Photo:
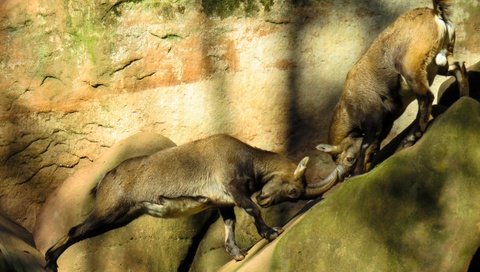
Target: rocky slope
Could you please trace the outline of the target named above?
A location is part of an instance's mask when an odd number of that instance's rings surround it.
[[[307,203],[302,212],[284,227],[285,231],[280,237],[270,243],[260,239],[251,222],[242,211],[238,210],[237,239],[241,247],[250,249],[246,259],[240,262],[231,261],[223,248],[223,226],[214,213],[205,213],[189,218],[170,220],[143,217],[125,227],[82,242],[67,250],[60,260],[60,271],[90,271],[94,270],[111,271],[260,271],[348,271],[353,267],[359,271],[477,271],[479,263],[478,250],[480,246],[480,218],[478,214],[480,199],[479,167],[480,155],[478,136],[480,129],[480,103],[470,98],[462,98],[437,119],[417,144],[391,157],[368,173],[351,179],[335,187],[324,199]],[[11,271],[40,271],[43,264],[42,254],[36,249],[31,235],[24,228],[0,216],[0,269]],[[265,211],[267,222],[274,225],[284,225],[304,203],[300,203],[295,206],[284,204]],[[46,211],[53,214],[59,212],[67,215],[61,218],[74,218],[79,215],[81,203],[75,200],[76,207],[50,205],[46,206]],[[113,154],[122,154],[129,140],[136,138],[131,137],[121,142],[103,157],[118,160]],[[43,226],[52,233],[40,232],[44,235],[55,235],[66,226],[68,222],[56,225],[44,220]],[[48,239],[40,240],[40,244],[48,244]],[[65,186],[71,186],[72,182],[65,182]],[[54,194],[52,199],[58,199],[58,194]],[[153,138],[164,140],[160,135]]]
[[[437,119],[417,144],[393,156],[368,173],[348,180],[329,196],[296,220],[286,232],[271,244],[260,244],[243,262],[226,264],[220,271],[350,271],[354,267],[356,271],[467,271],[470,265],[478,267],[478,258],[471,264],[473,257],[480,247],[480,216],[477,211],[480,207],[480,147],[477,142],[480,129],[480,103],[470,98],[463,98]]]

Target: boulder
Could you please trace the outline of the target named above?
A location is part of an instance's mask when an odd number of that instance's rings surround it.
[[[205,226],[208,221],[212,211],[207,211],[191,217],[186,217],[174,219],[164,219],[144,216],[134,221],[126,226],[80,242],[67,249],[58,260],[59,272],[66,271],[90,272],[95,271],[121,272],[128,271],[185,271],[184,267],[188,268],[192,257],[191,251],[196,249],[199,237],[203,236]]]
[[[445,113],[436,119],[425,135],[413,146],[394,155],[368,173],[351,179],[341,185],[324,200],[320,202],[303,215],[292,222],[284,234],[271,243],[255,246],[252,251],[243,262],[226,264],[220,271],[353,271],[466,271],[470,266],[478,265],[478,260],[471,261],[480,246],[480,148],[478,142],[480,131],[480,103],[470,98],[462,98]]]

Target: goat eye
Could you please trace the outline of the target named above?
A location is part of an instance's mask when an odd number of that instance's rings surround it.
[[[348,157],[346,158],[349,163],[350,163],[354,162],[355,158],[353,157]]]

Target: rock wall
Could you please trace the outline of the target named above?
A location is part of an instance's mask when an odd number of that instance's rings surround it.
[[[338,0],[298,0],[292,1],[270,0],[179,0],[175,1],[131,0],[33,0],[29,1],[5,0],[0,2],[0,91],[0,211],[31,231],[40,208],[47,195],[79,167],[88,165],[116,141],[139,131],[150,131],[163,134],[179,144],[214,133],[228,132],[253,145],[270,150],[286,152],[298,157],[319,142],[325,140],[332,109],[337,99],[347,71],[378,33],[401,13],[411,8],[431,5],[430,1],[404,1],[376,0],[360,1]],[[471,63],[480,58],[478,29],[480,21],[478,1],[461,0],[454,3],[454,18],[458,30],[456,51],[459,58]]]

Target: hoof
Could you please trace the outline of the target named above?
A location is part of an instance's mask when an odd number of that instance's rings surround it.
[[[240,261],[244,259],[248,252],[241,249],[235,244],[232,245],[226,244],[225,247],[226,250],[229,255],[236,261]]]
[[[406,137],[401,143],[401,147],[402,149],[405,148],[412,146],[416,141],[418,139],[414,136],[416,135],[410,135]]]
[[[242,250],[241,254],[239,254],[235,256],[234,255],[234,260],[238,262],[239,261],[240,261],[244,260],[247,254],[247,252],[243,251]]]
[[[278,237],[282,232],[283,234],[283,229],[279,228],[271,228],[263,235],[265,239],[269,240],[267,241],[272,241]]]

